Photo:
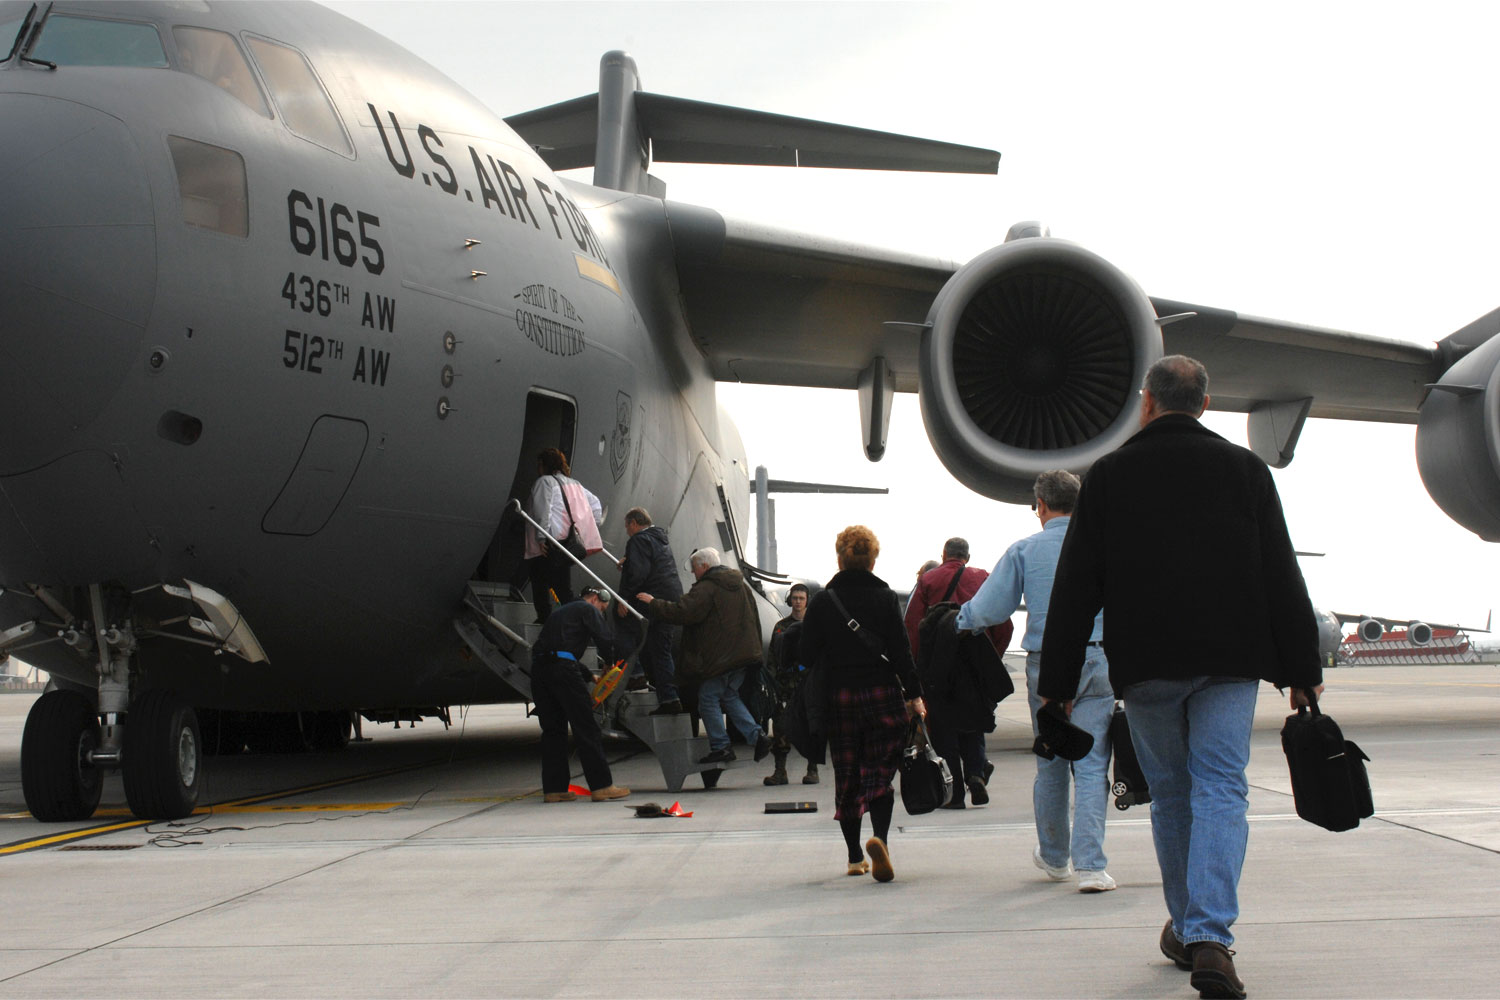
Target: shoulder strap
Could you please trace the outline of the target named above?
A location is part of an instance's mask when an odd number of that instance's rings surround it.
[[[840,615],[845,619],[845,624],[873,654],[885,660],[885,644],[882,638],[862,628],[859,622],[851,616],[835,591],[830,588],[825,588]]]
[[[961,564],[957,571],[953,576],[944,594],[939,603],[947,603],[954,593],[964,572],[966,567]]]
[[[553,473],[553,478],[557,481],[560,494],[563,501],[565,510],[568,520],[567,527],[571,527],[576,523],[576,519],[571,510],[571,507],[565,485],[559,475]]]

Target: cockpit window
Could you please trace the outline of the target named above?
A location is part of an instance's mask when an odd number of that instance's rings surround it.
[[[269,118],[270,112],[246,59],[232,36],[224,32],[197,27],[177,26],[173,28],[181,69],[210,81],[258,113]]]
[[[263,39],[252,37],[247,39],[253,57],[256,61],[287,126],[293,133],[328,149],[349,156],[353,156],[353,149],[331,101],[302,53],[290,47]]]
[[[43,20],[40,37],[28,54],[34,60],[63,65],[86,66],[124,66],[165,68],[169,63],[154,25],[104,20],[59,14],[54,14]]]

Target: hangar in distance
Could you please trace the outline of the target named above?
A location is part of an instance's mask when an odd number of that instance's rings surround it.
[[[204,711],[252,731],[289,724],[323,743],[342,740],[351,712],[400,719],[529,694],[528,603],[506,599],[520,567],[522,523],[505,512],[530,489],[538,449],[558,446],[607,507],[606,547],[621,550],[625,508],[646,505],[682,547],[713,544],[753,574],[741,544],[751,490],[742,445],[714,399],[718,379],[857,389],[868,455],[882,453],[892,393],[917,390],[932,445],[957,479],[998,500],[1026,500],[1039,470],[1086,467],[1132,433],[1141,374],[1162,353],[1191,353],[1211,368],[1215,406],[1248,413],[1252,447],[1274,466],[1288,462],[1307,416],[1417,423],[1420,471],[1436,502],[1482,537],[1500,538],[1495,407],[1499,312],[1428,345],[1362,336],[1152,297],[1103,258],[1026,224],[966,264],[787,232],[669,200],[650,168],[657,161],[995,173],[998,152],[652,94],[624,52],[603,57],[598,93],[504,119],[396,43],[314,3],[0,2],[0,178],[0,649],[46,669],[56,684],[34,707],[23,738],[23,791],[39,819],[74,819],[95,809],[103,769],[121,768],[130,808],[143,818],[186,815],[199,794]],[[592,166],[591,183],[556,173]]]

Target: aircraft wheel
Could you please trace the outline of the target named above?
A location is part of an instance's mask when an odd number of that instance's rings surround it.
[[[99,745],[99,723],[92,699],[75,691],[54,689],[46,692],[33,704],[24,726],[21,755],[23,793],[27,807],[35,819],[48,822],[85,820],[92,816],[102,795],[103,773],[88,761],[87,755]]]
[[[709,789],[716,788],[723,773],[722,769],[716,768],[701,772],[704,787]]]
[[[122,750],[122,774],[127,802],[133,814],[142,819],[178,819],[191,814],[197,802],[203,771],[201,738],[196,713],[169,690],[152,689],[141,693],[134,701],[126,719]]]

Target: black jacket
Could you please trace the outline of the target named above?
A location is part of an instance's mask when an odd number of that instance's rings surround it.
[[[1158,417],[1087,472],[1062,548],[1048,609],[1038,687],[1043,697],[1066,701],[1074,696],[1095,614],[1104,610],[1104,647],[1116,693],[1141,680],[1203,675],[1267,679],[1277,686],[1311,687],[1321,683],[1317,626],[1271,474],[1264,462],[1248,450],[1229,442],[1183,413]]]
[[[666,530],[659,525],[651,525],[631,535],[626,544],[623,568],[621,572],[619,592],[639,611],[645,613],[645,605],[635,599],[636,593],[645,592],[657,598],[675,601],[680,599],[684,593],[673,553],[670,547]]]
[[[614,637],[607,617],[582,597],[554,610],[543,627],[533,649],[533,660],[561,652],[569,653],[576,659],[582,656],[591,642],[598,646],[606,644]]]
[[[849,569],[836,574],[809,603],[802,630],[800,652],[803,664],[826,667],[829,691],[842,686],[864,686],[899,681],[908,701],[922,694],[913,662],[909,643],[897,597],[884,581],[867,571]],[[866,644],[848,627],[846,618],[839,613],[827,591],[835,590],[848,612],[866,630],[883,640],[886,662],[875,656]]]

